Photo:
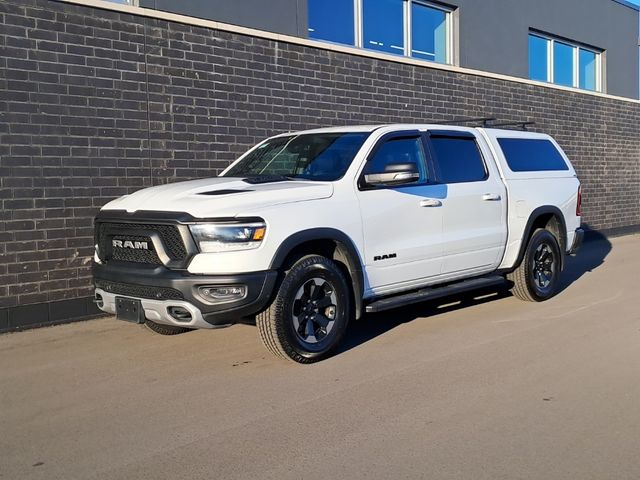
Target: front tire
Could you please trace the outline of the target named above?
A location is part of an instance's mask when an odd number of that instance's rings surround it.
[[[506,276],[513,284],[512,293],[517,297],[523,300],[540,302],[549,299],[557,293],[561,266],[561,251],[556,237],[547,229],[536,229],[529,240],[522,263],[512,272]]]
[[[351,311],[349,289],[345,275],[334,261],[320,255],[309,255],[300,259],[287,271],[274,300],[267,310],[257,315],[256,322],[262,342],[270,352],[277,356],[300,363],[312,363],[327,357],[340,342],[346,329]]]

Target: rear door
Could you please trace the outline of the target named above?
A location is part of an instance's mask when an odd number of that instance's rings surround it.
[[[441,185],[434,184],[434,172],[427,162],[427,154],[420,131],[404,131],[385,135],[379,140],[369,156],[360,175],[357,187],[364,235],[364,253],[369,291],[375,294],[390,293],[430,282],[440,275],[442,263],[442,213],[441,206],[444,189]],[[364,174],[383,172],[389,163],[414,163],[421,177],[413,183],[400,186],[367,186],[363,184]]]
[[[494,270],[499,264],[503,254],[507,236],[506,215],[506,189],[485,141],[470,131],[446,130],[430,130],[427,136],[427,142],[433,161],[437,181],[446,188],[446,197],[442,203],[443,229],[443,256],[442,273],[447,279],[484,273]]]

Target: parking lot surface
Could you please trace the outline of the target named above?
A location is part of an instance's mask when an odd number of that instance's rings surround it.
[[[370,316],[351,325],[345,347],[334,357],[309,367],[272,358],[260,344],[255,327],[246,325],[163,338],[141,327],[108,318],[0,336],[0,479],[94,479],[367,478],[494,479],[639,479],[640,471],[640,235],[587,243],[578,257],[570,259],[564,275],[564,289],[555,299],[539,304],[522,302],[505,293],[486,291]]]

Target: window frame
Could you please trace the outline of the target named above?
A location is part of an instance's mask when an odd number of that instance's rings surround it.
[[[406,130],[404,131],[396,131],[387,133],[381,136],[376,142],[367,155],[365,160],[361,166],[357,179],[357,187],[359,191],[370,191],[405,188],[420,187],[439,184],[437,181],[433,162],[430,151],[425,138],[425,132],[418,130]],[[428,177],[426,181],[418,181],[411,183],[400,185],[388,185],[374,186],[366,185],[364,179],[366,167],[369,162],[377,153],[384,143],[391,140],[406,139],[413,139],[419,137],[424,156],[426,173]]]
[[[453,13],[456,8],[428,0],[402,0],[403,18],[403,22],[402,26],[404,47],[402,56],[422,61],[447,65],[454,65],[454,48],[455,44],[454,31],[454,17]],[[413,4],[421,5],[441,11],[445,14],[445,26],[446,30],[445,49],[445,62],[441,63],[434,60],[429,60],[412,55],[412,8]],[[364,26],[363,22],[364,16],[364,0],[352,0],[354,13],[354,47],[374,51],[382,54],[395,55],[392,53],[372,49],[368,49],[364,44]],[[313,40],[335,43],[329,40],[315,39]]]
[[[472,183],[485,182],[490,179],[490,173],[487,162],[476,136],[471,132],[452,130],[429,130],[426,134],[426,142],[429,149],[429,157],[433,165],[435,173],[435,183],[443,185],[458,184],[467,184]],[[431,139],[432,137],[441,138],[448,138],[467,139],[473,141],[480,157],[485,174],[483,178],[474,180],[466,181],[447,182],[443,181],[437,157],[434,151]]]
[[[540,38],[547,41],[547,78],[546,83],[551,83],[555,85],[564,86],[555,83],[554,60],[555,62],[554,47],[556,42],[566,45],[572,48],[572,59],[573,63],[572,68],[573,72],[572,79],[572,84],[570,88],[574,88],[585,91],[603,92],[603,81],[602,58],[603,51],[583,44],[558,37],[534,30],[529,30],[528,37],[532,36]],[[580,51],[581,49],[595,54],[595,89],[592,90],[580,88]],[[528,53],[529,57],[531,53],[529,49]],[[527,72],[530,80],[530,72]]]

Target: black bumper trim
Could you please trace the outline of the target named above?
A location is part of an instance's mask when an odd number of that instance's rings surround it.
[[[111,261],[109,265],[93,264],[93,274],[95,282],[106,281],[138,286],[147,289],[155,287],[162,289],[172,289],[181,292],[184,300],[192,304],[200,310],[205,321],[210,324],[216,326],[235,323],[244,317],[253,315],[263,310],[270,303],[278,275],[276,270],[228,275],[217,275],[213,276],[195,275],[179,271],[172,271],[161,266],[157,267],[142,265],[133,267]],[[210,304],[202,300],[197,293],[197,288],[203,285],[247,285],[247,296],[240,300],[216,304]]]

